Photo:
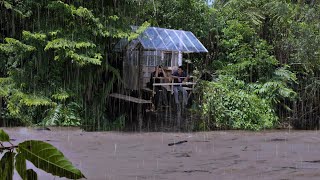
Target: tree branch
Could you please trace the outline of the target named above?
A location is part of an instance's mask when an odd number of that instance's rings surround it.
[[[8,147],[2,146],[0,147],[0,151],[7,150],[11,150],[15,148],[18,148],[18,146],[14,145],[10,146],[6,146]]]

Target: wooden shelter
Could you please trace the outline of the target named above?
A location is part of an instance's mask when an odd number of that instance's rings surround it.
[[[123,78],[126,89],[133,90],[140,90],[145,88],[150,79],[151,74],[157,65],[162,65],[165,69],[173,70],[182,65],[183,58],[183,53],[204,53],[209,52],[194,35],[192,32],[188,31],[168,29],[153,27],[148,27],[140,34],[138,38],[133,40],[130,42],[124,39],[120,40],[115,47],[116,51],[124,52],[125,55],[123,63]],[[137,30],[137,26],[132,26],[133,31]]]
[[[118,101],[125,102],[136,105],[136,112],[138,116],[140,131],[142,126],[142,119],[144,106],[152,104],[152,98],[154,94],[153,90],[147,89],[147,84],[150,80],[151,73],[154,71],[156,66],[161,65],[168,70],[167,73],[170,74],[183,63],[183,53],[208,53],[207,49],[202,44],[194,35],[192,32],[188,31],[168,29],[153,27],[148,27],[135,39],[130,42],[126,39],[122,39],[115,45],[115,51],[123,53],[123,68],[122,75],[125,89],[128,90],[121,93],[115,93],[109,95],[114,98]],[[151,95],[147,98],[143,99],[141,95],[144,90],[151,92]],[[136,97],[132,97],[129,92],[134,91],[138,92]],[[135,31],[139,28],[133,25],[131,30]],[[172,87],[178,83],[169,83],[171,87]],[[156,84],[156,83],[153,83],[153,88]],[[159,85],[164,85],[161,83],[157,83]]]

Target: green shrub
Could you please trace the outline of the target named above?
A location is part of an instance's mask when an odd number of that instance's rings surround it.
[[[212,127],[212,124],[219,128],[233,129],[237,129],[260,130],[266,128],[271,128],[277,122],[278,118],[275,113],[273,109],[272,104],[269,100],[262,98],[250,91],[246,89],[244,82],[228,77],[224,77],[218,82],[207,82],[203,83],[202,112],[204,119],[208,120],[201,123],[203,128]]]
[[[56,106],[52,108],[47,110],[46,114],[47,114],[43,121],[42,120],[39,124],[46,126],[80,126],[81,122],[80,114],[81,106],[74,102],[70,102],[72,103],[68,103],[67,105],[60,103]]]

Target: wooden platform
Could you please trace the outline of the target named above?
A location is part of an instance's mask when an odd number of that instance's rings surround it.
[[[113,93],[108,96],[123,100],[139,104],[149,104],[153,103],[149,100],[142,99],[126,95],[115,93]]]
[[[152,89],[145,87],[146,88],[142,88],[142,91],[144,91],[151,94],[154,93]]]

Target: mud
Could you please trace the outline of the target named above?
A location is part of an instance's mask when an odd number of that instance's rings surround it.
[[[4,128],[8,133],[14,144],[30,139],[42,140],[52,144],[61,150],[70,161],[83,172],[87,179],[94,180],[163,180],[167,180],[222,179],[254,179],[284,179],[320,179],[320,131],[296,131],[288,130],[253,132],[241,131],[219,131],[191,133],[172,133],[154,132],[150,133],[96,132],[84,132],[77,128],[58,128],[50,127],[51,131],[41,131],[30,128]],[[61,179],[47,174],[37,169],[39,179]],[[186,142],[169,146],[168,144],[186,140]],[[18,175],[15,174],[15,179],[20,179]],[[29,162],[28,166],[33,167]]]

